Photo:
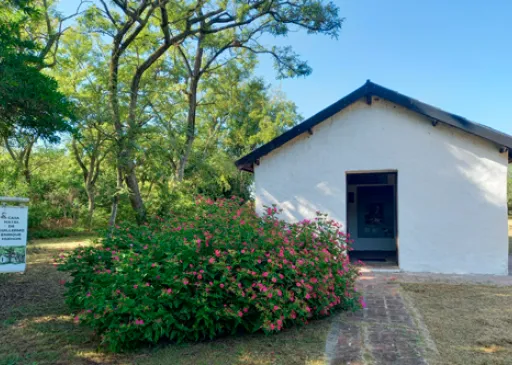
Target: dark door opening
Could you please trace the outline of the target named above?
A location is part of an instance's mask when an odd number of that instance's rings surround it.
[[[349,254],[351,260],[360,260],[367,263],[386,266],[390,265],[394,266],[398,264],[397,239],[398,235],[397,208],[397,172],[371,172],[347,173],[347,229],[354,242],[352,246],[353,250]]]

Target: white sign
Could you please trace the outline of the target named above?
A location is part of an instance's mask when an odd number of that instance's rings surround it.
[[[20,206],[4,206],[0,205],[0,273],[11,272],[24,272],[26,267],[26,252],[27,234],[28,212],[28,207]]]

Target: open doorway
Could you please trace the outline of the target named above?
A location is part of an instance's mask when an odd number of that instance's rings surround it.
[[[360,260],[375,267],[398,267],[398,250],[397,239],[398,235],[397,208],[397,171],[373,172],[353,172],[347,173],[347,229],[354,242],[352,246],[353,250],[349,253],[351,260]]]

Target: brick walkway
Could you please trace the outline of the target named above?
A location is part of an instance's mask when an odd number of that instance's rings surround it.
[[[427,347],[425,338],[416,318],[411,315],[409,307],[400,293],[398,283],[389,283],[385,277],[379,276],[364,276],[359,280],[358,289],[363,293],[367,304],[367,308],[359,312],[347,314],[341,314],[333,324],[326,343],[326,354],[330,365],[350,364],[355,365],[424,365],[428,362],[423,358],[427,352]]]

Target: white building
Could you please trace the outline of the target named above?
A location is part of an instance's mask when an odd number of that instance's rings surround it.
[[[352,256],[371,261],[395,261],[402,271],[418,272],[504,274],[508,272],[507,190],[507,167],[511,159],[512,137],[508,135],[441,110],[368,81],[365,85],[236,162],[239,169],[254,173],[257,210],[261,212],[264,206],[276,204],[283,209],[283,218],[291,222],[313,217],[320,210],[343,224],[354,240]]]

